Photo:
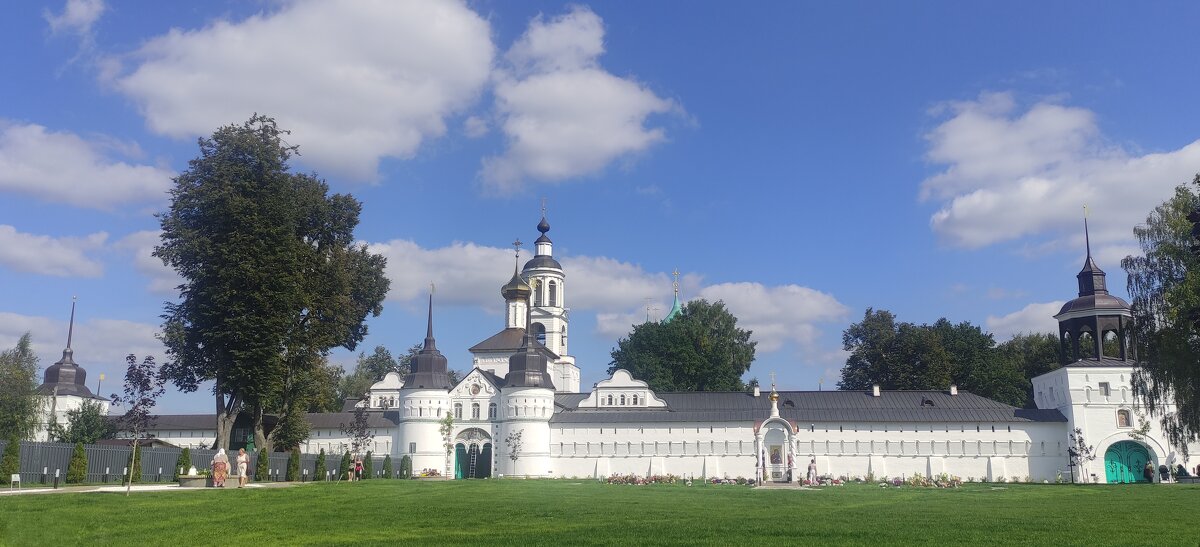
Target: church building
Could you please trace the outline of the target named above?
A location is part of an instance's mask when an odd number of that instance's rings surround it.
[[[450,382],[447,359],[436,346],[432,294],[424,343],[406,377],[388,373],[359,404],[369,409],[374,455],[410,456],[413,470],[432,469],[455,478],[518,477],[604,477],[617,474],[763,478],[768,481],[798,481],[811,460],[822,475],[848,478],[952,475],[975,480],[1129,482],[1142,480],[1141,467],[1187,463],[1169,444],[1155,419],[1141,416],[1134,405],[1130,379],[1137,365],[1129,336],[1130,306],[1106,291],[1105,276],[1089,254],[1078,277],[1078,295],[1058,313],[1064,366],[1033,379],[1036,408],[1017,408],[948,386],[926,391],[793,391],[697,392],[658,393],[623,369],[581,393],[579,369],[569,351],[566,272],[553,256],[548,223],[542,215],[535,254],[500,287],[505,306],[503,329],[471,347],[471,371],[456,383]],[[197,428],[215,422],[211,416],[162,416],[154,435],[180,446],[211,446],[216,431]],[[350,412],[308,415],[313,430],[302,451],[336,453],[346,451],[350,441],[337,427],[352,420]],[[1072,434],[1078,429],[1097,456],[1076,469],[1071,465]],[[448,438],[438,429],[448,413],[454,422]],[[47,382],[61,383],[67,375],[47,372]],[[1152,424],[1144,437],[1136,429],[1144,418]],[[680,314],[677,284],[675,303],[668,320]]]

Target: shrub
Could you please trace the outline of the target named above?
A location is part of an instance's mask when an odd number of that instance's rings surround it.
[[[400,476],[405,479],[412,478],[412,464],[411,457],[407,455],[402,457],[400,465]]]
[[[67,469],[66,480],[67,484],[77,484],[86,482],[87,474],[87,459],[85,449],[83,443],[76,443]]]
[[[173,480],[178,481],[180,473],[181,468],[185,474],[191,466],[190,448],[183,448],[177,460],[173,474]]]
[[[383,463],[383,478],[389,479],[393,478],[393,470],[392,461],[389,454],[385,456]]]
[[[327,471],[326,462],[326,457],[324,449],[320,449],[316,462],[314,481],[322,481],[326,480]]]
[[[0,484],[8,484],[12,475],[19,472],[19,439],[14,437],[9,439],[4,450],[2,458],[0,458]]]
[[[372,452],[368,451],[364,459],[363,464],[363,479],[367,479],[372,478],[373,474],[373,463]]]
[[[287,465],[285,480],[292,482],[298,481],[300,478],[300,454],[298,448],[293,448],[290,454]]]
[[[269,453],[264,449],[259,449],[256,465],[252,476],[257,481],[265,481],[269,480],[270,465],[269,458]]]
[[[344,453],[344,454],[340,462],[338,470],[339,480],[347,478],[347,474],[351,467],[352,462],[351,457],[348,451]]]

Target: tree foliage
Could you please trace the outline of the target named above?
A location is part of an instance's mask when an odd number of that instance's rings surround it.
[[[376,346],[372,354],[360,353],[354,370],[342,376],[338,384],[337,397],[339,401],[339,408],[346,399],[361,399],[366,395],[371,385],[381,380],[388,372],[396,372],[402,377],[408,374],[411,360],[421,349],[422,345],[418,344],[409,348],[401,359],[396,359],[387,348],[381,345]]]
[[[393,473],[393,465],[392,460],[390,454],[386,454],[382,464],[383,478],[388,479],[394,478]]]
[[[19,473],[20,464],[20,447],[19,449],[20,438],[15,436],[9,436],[2,456],[0,456],[0,484],[8,485],[10,482],[11,475]]]
[[[405,479],[412,478],[412,460],[411,456],[407,455],[403,455],[401,458],[400,469],[400,477]]]
[[[1200,440],[1200,339],[1200,193],[1200,174],[1190,184],[1177,187],[1173,196],[1150,213],[1145,223],[1133,229],[1142,251],[1142,256],[1128,256],[1121,262],[1128,275],[1127,286],[1134,318],[1133,332],[1140,366],[1131,379],[1134,394],[1153,416],[1157,417],[1170,442],[1187,455],[1187,444]]]
[[[65,480],[67,484],[78,484],[86,482],[87,478],[87,470],[88,461],[86,455],[86,451],[83,443],[76,443],[73,449],[71,458],[68,465]]]
[[[365,456],[363,462],[363,479],[368,479],[372,478],[374,472],[373,467],[373,456],[372,451],[368,451]]]
[[[353,234],[362,205],[350,195],[328,195],[328,185],[314,175],[290,173],[288,161],[298,148],[282,141],[285,134],[270,117],[256,115],[243,124],[220,127],[211,138],[199,139],[200,154],[174,181],[169,210],[158,215],[163,232],[155,254],[181,275],[180,302],[165,304],[164,337],[171,360],[163,372],[183,391],[193,391],[203,382],[213,381],[218,409],[218,445],[225,448],[236,412],[245,404],[255,421],[256,441],[267,447],[274,439],[263,436],[262,417],[268,411],[287,419],[296,415],[292,408],[309,408],[315,373],[329,349],[340,346],[353,350],[366,334],[365,316],[378,315],[389,284],[383,274],[385,258],[356,243]]]
[[[348,478],[347,473],[351,470],[352,458],[350,452],[346,451],[340,460],[338,470],[339,480]]]
[[[254,481],[264,482],[269,480],[270,470],[269,451],[265,448],[263,448],[258,451],[253,475]]]
[[[1026,405],[1031,393],[1030,373],[1044,368],[1057,366],[1057,357],[1046,352],[1044,335],[1022,335],[997,347],[991,334],[968,322],[952,323],[943,317],[931,325],[898,322],[892,312],[868,308],[861,321],[851,325],[843,332],[843,346],[850,354],[843,369],[839,390],[867,390],[877,383],[882,389],[943,390],[954,384],[967,391],[1018,407]],[[1047,363],[1029,361],[1049,358]]]
[[[97,440],[114,438],[117,430],[116,424],[107,417],[101,404],[94,401],[85,400],[79,407],[67,411],[66,427],[56,427],[52,436],[56,442],[71,443],[96,444]]]
[[[186,447],[181,451],[173,470],[173,480],[176,482],[181,474],[186,474],[192,465],[190,449]]]
[[[26,439],[32,435],[36,426],[41,400],[36,391],[38,384],[36,375],[38,359],[31,347],[31,334],[24,333],[13,348],[0,352],[0,438],[7,439],[11,438]]]
[[[319,452],[315,465],[314,476],[314,481],[323,481],[327,480],[327,462],[325,450],[322,448]]]
[[[649,322],[637,325],[627,338],[621,339],[611,353],[612,360],[608,369],[610,375],[618,369],[628,370],[633,376],[648,383],[650,388],[660,391],[736,391],[746,389],[741,378],[749,369],[754,357],[756,342],[750,341],[751,331],[737,328],[737,318],[728,311],[723,302],[710,303],[704,299],[692,300],[684,306],[680,315],[667,323]]]
[[[290,451],[286,471],[285,480],[291,482],[300,481],[300,453],[298,448],[294,448]]]

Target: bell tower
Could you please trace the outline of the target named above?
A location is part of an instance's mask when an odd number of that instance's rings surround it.
[[[1060,361],[1064,365],[1083,360],[1107,361],[1114,360],[1131,362],[1136,360],[1135,351],[1130,339],[1132,316],[1129,305],[1123,299],[1109,294],[1106,285],[1106,273],[1097,266],[1090,252],[1090,238],[1085,214],[1085,234],[1086,256],[1083,267],[1077,275],[1078,296],[1065,304],[1054,317],[1059,323]],[[1106,354],[1105,341],[1110,341]]]

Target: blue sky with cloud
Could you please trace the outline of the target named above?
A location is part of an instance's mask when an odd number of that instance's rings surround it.
[[[430,280],[437,283],[436,333],[454,368],[469,367],[468,347],[502,328],[500,287],[511,273],[510,241],[535,239],[541,198],[546,198],[556,253],[567,270],[572,346],[587,385],[603,377],[609,351],[632,324],[670,309],[672,269],[680,269],[684,296],[723,300],[755,334],[760,350],[750,373],[799,390],[833,386],[843,359],[840,332],[868,307],[890,309],[904,321],[969,320],[1005,339],[1014,332],[1051,329],[1056,304],[1071,297],[1083,252],[1082,205],[1092,210],[1092,246],[1116,293],[1125,293],[1119,258],[1136,250],[1130,228],[1200,169],[1194,25],[1200,10],[1194,3],[714,3],[255,1],[190,4],[76,0],[8,5],[0,21],[4,77],[0,92],[0,345],[30,330],[45,366],[58,359],[72,295],[79,295],[76,359],[115,390],[126,353],[162,355],[154,334],[177,279],[150,255],[172,177],[197,153],[195,139],[258,112],[275,117],[301,150],[295,169],[319,172],[336,191],[351,192],[365,203],[358,237],[388,256],[392,290],[362,349],[382,344],[399,351],[423,337],[422,298]],[[209,411],[207,394],[170,394],[162,404],[167,411]],[[338,350],[332,360],[351,367],[354,354]]]

